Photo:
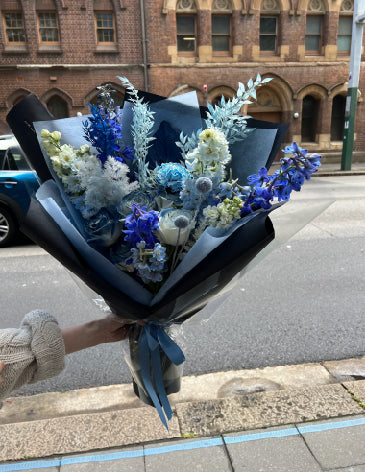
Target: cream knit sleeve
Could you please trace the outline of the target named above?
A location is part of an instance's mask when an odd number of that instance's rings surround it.
[[[19,388],[26,383],[32,383],[58,375],[64,369],[65,348],[60,328],[55,318],[48,313],[40,310],[36,310],[26,315],[19,329],[8,329],[0,330],[0,359],[6,364],[1,374],[3,382],[0,386],[0,398],[7,396],[14,390]]]

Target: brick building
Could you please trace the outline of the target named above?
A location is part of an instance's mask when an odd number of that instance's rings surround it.
[[[245,82],[258,74],[275,79],[258,90],[257,102],[249,106],[247,112],[257,118],[291,123],[286,140],[295,140],[313,151],[341,151],[352,31],[353,0],[78,0],[0,0],[2,21],[0,25],[0,132],[7,132],[5,116],[13,104],[30,91],[35,92],[58,118],[87,112],[87,103],[95,98],[97,84],[109,82],[123,95],[123,89],[116,78],[117,74],[127,76],[136,87],[169,97],[195,89],[202,104],[213,103],[223,95],[231,98],[239,82]],[[362,61],[356,117],[355,151],[365,151],[365,116],[361,93],[365,87],[365,69]]]

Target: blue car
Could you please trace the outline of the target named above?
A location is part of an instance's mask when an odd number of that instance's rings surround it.
[[[31,196],[37,189],[39,185],[36,174],[29,166],[23,152],[14,136],[10,135],[0,136],[0,247],[9,246],[14,240],[19,230],[19,226],[27,211],[30,203]]]

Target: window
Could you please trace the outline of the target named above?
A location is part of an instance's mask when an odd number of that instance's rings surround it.
[[[302,117],[301,130],[302,142],[315,142],[317,124],[318,120],[319,105],[319,101],[312,96],[308,94],[303,100]]]
[[[56,12],[39,12],[38,16],[39,38],[41,43],[52,44],[59,44],[59,32],[58,21]]]
[[[95,12],[96,30],[97,42],[105,44],[115,44],[116,40],[114,18],[113,12],[100,12],[96,13]]]
[[[322,46],[322,16],[307,16],[306,21],[305,46],[306,52],[313,53],[320,53]]]
[[[196,48],[196,27],[195,16],[180,16],[180,15],[176,17],[177,23],[177,46],[178,52],[195,52]]]
[[[231,48],[230,44],[231,42],[231,24],[229,16],[223,16],[213,15],[212,18],[212,46],[213,52],[219,52],[217,53],[225,52],[229,52]]]
[[[46,105],[51,114],[53,115],[55,119],[67,118],[69,116],[67,103],[61,98],[57,96],[53,96],[53,97],[49,99]]]
[[[306,53],[313,55],[320,54],[322,53],[323,39],[323,23],[324,15],[326,11],[324,4],[322,0],[310,0],[308,4],[308,10],[306,18],[305,43],[305,47]]]
[[[338,31],[337,40],[337,48],[338,52],[349,55],[351,50],[352,34],[353,18],[350,16],[340,16],[339,19]]]
[[[332,105],[331,122],[331,141],[342,141],[344,134],[345,109],[346,105],[346,97],[341,95],[336,95],[333,99]]]
[[[276,52],[277,48],[277,17],[272,17],[260,16],[260,51],[267,52]]]
[[[6,39],[7,43],[16,45],[17,44],[25,44],[25,32],[23,18],[22,13],[18,12],[7,12],[3,14],[6,35]]]

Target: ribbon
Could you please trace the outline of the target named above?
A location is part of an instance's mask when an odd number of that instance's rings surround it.
[[[172,410],[164,387],[160,355],[160,347],[173,364],[178,365],[182,364],[185,360],[183,352],[179,346],[171,339],[160,325],[153,323],[148,323],[143,326],[142,334],[140,340],[140,362],[142,378],[145,387],[155,407],[164,426],[168,429],[166,417],[169,421],[172,417]],[[152,382],[151,373],[151,363],[152,369],[155,388]]]

